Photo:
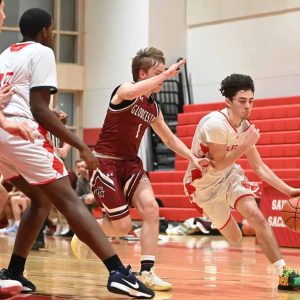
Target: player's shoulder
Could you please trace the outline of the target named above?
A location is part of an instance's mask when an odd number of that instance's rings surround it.
[[[207,124],[213,123],[222,124],[224,123],[224,117],[222,113],[222,111],[212,111],[203,117],[200,121],[201,122],[202,120],[202,124],[204,122]]]
[[[45,46],[40,43],[33,43],[29,49],[33,52],[37,54],[42,54],[40,55],[45,54],[52,55],[54,54],[53,50],[49,47]]]

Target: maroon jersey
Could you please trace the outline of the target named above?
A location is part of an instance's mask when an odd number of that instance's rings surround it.
[[[132,101],[128,100],[124,100],[119,105],[115,105],[110,102],[109,106],[101,133],[94,149],[96,152],[107,155],[124,159],[135,159],[137,156],[142,137],[149,126],[159,115],[159,109],[157,104],[152,97],[141,96]],[[112,98],[118,88],[116,88],[112,95]]]

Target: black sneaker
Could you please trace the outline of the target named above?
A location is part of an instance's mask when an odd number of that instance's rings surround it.
[[[131,267],[129,266],[127,267],[128,273],[128,275],[124,275],[118,271],[114,271],[110,272],[110,275],[108,279],[107,288],[110,292],[118,294],[127,295],[134,298],[143,299],[152,299],[155,295],[155,294],[152,290],[148,288],[139,280],[138,280],[133,272],[131,272]]]
[[[41,241],[38,241],[34,242],[31,249],[35,251],[38,251],[40,249],[44,249],[45,247],[45,242]]]
[[[20,274],[16,276],[11,274],[10,273],[7,269],[2,269],[0,272],[0,279],[7,280],[14,280],[19,281],[22,285],[22,291],[20,292],[26,293],[36,292],[36,286],[31,282],[22,275],[24,274]]]

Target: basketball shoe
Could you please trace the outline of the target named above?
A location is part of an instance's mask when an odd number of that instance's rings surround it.
[[[150,271],[143,271],[137,274],[138,279],[140,279],[146,286],[152,290],[157,291],[164,291],[169,290],[172,288],[172,284],[161,279],[154,271],[154,267],[152,267]]]
[[[0,279],[3,280],[12,280],[20,282],[22,286],[22,288],[21,292],[28,293],[34,292],[36,290],[36,286],[31,282],[23,276],[23,273],[16,275],[11,274],[7,269],[2,269],[0,272]]]
[[[128,296],[140,299],[152,299],[156,294],[149,288],[144,285],[135,275],[131,270],[130,266],[127,267],[128,275],[125,275],[117,271],[111,271],[108,279],[107,288],[110,292],[118,294],[128,295]]]
[[[278,289],[281,290],[300,290],[300,274],[293,269],[293,268],[286,266],[285,266],[283,270],[283,274],[280,276],[279,277],[279,282]]]
[[[19,281],[11,280],[4,280],[0,279],[0,295],[10,295],[10,296],[20,293],[22,289],[22,285]]]

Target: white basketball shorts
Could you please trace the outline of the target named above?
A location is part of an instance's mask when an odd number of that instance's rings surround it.
[[[25,120],[34,131],[36,138],[34,142],[26,141],[17,136],[12,136],[1,128],[0,129],[0,171],[6,180],[21,176],[29,183],[35,185],[44,184],[68,175],[67,171],[62,161],[57,155],[49,137],[49,133],[43,127],[33,120],[21,117],[7,117],[12,121],[21,122]]]

